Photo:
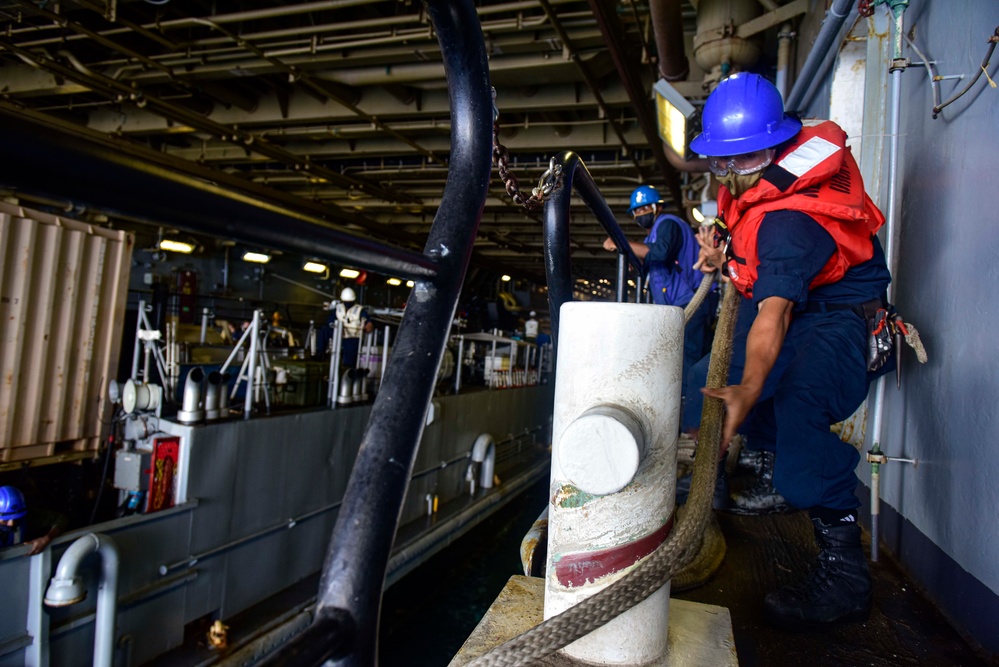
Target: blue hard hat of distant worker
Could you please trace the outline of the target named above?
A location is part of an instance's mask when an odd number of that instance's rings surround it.
[[[659,204],[663,203],[657,190],[653,187],[646,185],[641,185],[633,191],[628,210],[629,214],[637,208],[651,204]]]
[[[0,520],[15,520],[23,518],[27,512],[26,502],[23,495],[17,488],[10,486],[4,486],[0,488]]]
[[[781,95],[774,85],[758,74],[738,73],[719,83],[705,103],[702,114],[702,132],[691,141],[691,150],[700,154],[710,156],[732,156],[744,154],[776,146],[795,136],[802,127],[801,121],[785,113]]]

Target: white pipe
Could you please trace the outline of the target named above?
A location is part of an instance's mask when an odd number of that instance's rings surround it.
[[[247,382],[245,390],[244,405],[244,413],[243,418],[248,420],[251,416],[253,400],[253,393],[256,376],[258,346],[259,344],[260,310],[255,310],[250,328],[250,346],[246,380]]]
[[[142,330],[142,319],[141,315],[144,311],[146,304],[144,300],[140,300],[138,306],[138,313],[136,325],[131,374],[131,380],[138,381],[138,368],[140,348],[142,343],[140,333]]]
[[[681,308],[622,303],[568,302],[561,307],[553,423],[553,451],[551,471],[548,559],[544,616],[549,619],[622,578],[668,538],[673,516],[684,319]],[[658,664],[666,652],[670,585],[666,584],[644,601],[563,650],[570,657],[587,664],[616,665]],[[636,330],[644,332],[640,340],[633,337]]]
[[[340,368],[340,354],[342,342],[343,326],[341,321],[337,320],[334,329],[334,335],[331,347],[330,370],[330,377],[328,389],[328,398],[331,407],[336,407],[339,390],[340,382],[339,372]]]
[[[222,376],[218,371],[213,371],[207,375],[207,386],[204,403],[205,415],[205,420],[215,420],[221,417],[220,403],[221,395],[224,393],[221,388],[222,382]]]
[[[185,423],[193,423],[204,419],[205,415],[202,402],[202,382],[205,377],[202,367],[195,367],[190,370],[186,379],[183,394],[182,407],[177,414],[178,421]]]
[[[459,394],[461,387],[461,380],[464,363],[464,335],[458,335],[458,360],[454,388],[455,394]]]
[[[387,366],[387,362],[389,353],[390,331],[389,325],[385,325],[384,329],[380,371],[379,382],[379,386],[384,377]]]
[[[478,436],[472,447],[471,454],[471,462],[481,464],[479,478],[479,486],[485,489],[492,488],[493,484],[495,467],[495,445],[493,437],[487,433],[483,433]]]
[[[111,667],[113,658],[119,564],[119,555],[115,544],[107,535],[90,533],[73,542],[60,560],[45,596],[45,603],[50,606],[67,606],[83,600],[86,594],[77,573],[83,559],[94,552],[100,554],[102,567],[98,588],[98,598],[96,608],[94,653],[93,664],[97,667]]]
[[[885,251],[886,265],[894,278],[896,271],[895,231],[897,227],[898,203],[898,159],[900,135],[901,97],[901,77],[903,69],[899,67],[893,67],[890,71],[891,81],[889,137],[888,186],[885,234]],[[880,464],[872,464],[871,495],[871,560],[877,563],[879,556],[879,521],[880,507],[879,484]],[[884,405],[887,376],[883,374],[876,382],[873,411],[872,432],[872,451],[877,452],[882,451],[881,443],[882,439]],[[903,33],[903,12],[894,19],[894,33],[895,45],[893,59],[901,59],[901,41]],[[894,279],[887,287],[888,303],[892,303]]]
[[[209,314],[209,308],[203,308],[201,321],[200,342],[203,346],[206,342]]]

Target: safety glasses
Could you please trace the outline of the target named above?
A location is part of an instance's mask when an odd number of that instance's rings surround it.
[[[641,215],[654,212],[654,204],[648,204],[643,206],[638,207],[631,212],[631,217],[634,219]]]
[[[711,172],[718,176],[724,176],[730,171],[739,175],[751,174],[764,169],[772,163],[775,153],[773,147],[735,156],[714,156],[708,157],[708,165]]]

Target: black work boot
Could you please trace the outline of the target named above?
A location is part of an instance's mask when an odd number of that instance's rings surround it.
[[[771,452],[759,451],[760,469],[756,482],[749,488],[740,492],[733,493],[730,498],[730,503],[727,511],[742,515],[761,515],[788,512],[795,510],[773,486],[773,481],[775,454]]]
[[[764,605],[768,620],[780,627],[791,630],[805,630],[825,627],[833,623],[865,620],[871,610],[872,586],[866,558],[862,548],[860,527],[856,522],[854,514],[851,521],[826,525],[821,519],[813,518],[814,531],[820,552],[806,580],[801,584],[783,588],[766,596]]]

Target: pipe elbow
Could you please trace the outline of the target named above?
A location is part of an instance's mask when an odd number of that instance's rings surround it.
[[[178,412],[177,419],[183,423],[191,423],[199,421],[205,417],[202,401],[202,383],[205,377],[204,370],[200,367],[195,367],[189,372],[185,382],[181,408]]]

